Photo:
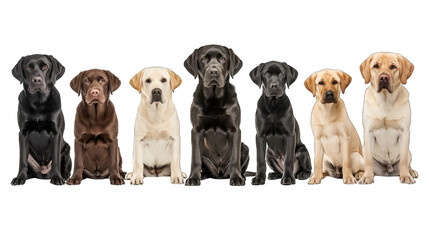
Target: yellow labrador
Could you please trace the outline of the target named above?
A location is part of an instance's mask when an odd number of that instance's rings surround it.
[[[319,184],[324,176],[328,175],[337,178],[342,178],[345,184],[354,184],[362,175],[364,168],[364,163],[362,155],[362,148],[358,133],[348,117],[344,102],[339,98],[341,90],[343,94],[351,81],[351,77],[345,73],[339,70],[332,70],[326,69],[312,74],[305,82],[306,88],[316,96],[316,102],[312,111],[311,124],[315,140],[315,149],[314,172],[308,184]]]
[[[167,68],[154,67],[144,69],[137,73],[130,81],[131,86],[141,93],[141,101],[138,108],[135,124],[134,149],[134,167],[133,172],[128,174],[126,178],[131,180],[131,184],[143,184],[143,176],[171,176],[171,182],[175,184],[182,184],[186,175],[181,171],[180,164],[180,140],[179,121],[175,106],[172,101],[172,91],[182,83],[180,77]]]
[[[418,177],[417,172],[412,169],[410,165],[411,161],[411,154],[409,150],[410,131],[409,131],[411,115],[410,111],[409,96],[408,92],[402,84],[406,84],[407,80],[411,75],[414,69],[414,65],[401,55],[393,53],[375,53],[363,62],[360,67],[361,72],[366,84],[370,82],[370,87],[366,90],[365,95],[363,115],[364,135],[364,148],[365,172],[359,183],[366,184],[373,183],[373,174],[383,176],[400,176],[400,182],[410,184],[415,182],[414,178]]]

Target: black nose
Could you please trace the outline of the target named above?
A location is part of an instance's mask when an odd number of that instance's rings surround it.
[[[40,76],[36,76],[32,78],[32,83],[38,85],[42,83],[42,78]]]
[[[334,92],[330,90],[328,91],[326,91],[325,94],[325,99],[333,99],[334,97]]]
[[[274,90],[277,89],[278,89],[279,85],[277,82],[272,83],[270,84],[270,88]]]
[[[217,77],[219,73],[218,70],[214,69],[211,69],[210,72],[209,71],[211,77]]]
[[[162,92],[162,90],[158,88],[156,88],[152,90],[152,95],[155,96],[161,96]]]

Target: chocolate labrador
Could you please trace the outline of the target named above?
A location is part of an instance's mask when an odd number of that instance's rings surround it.
[[[285,92],[286,84],[288,88],[297,79],[298,73],[294,68],[283,62],[270,61],[272,62],[262,63],[251,71],[249,75],[253,82],[260,87],[263,86],[263,92],[257,104],[256,121],[257,171],[256,176],[252,180],[252,185],[261,185],[265,183],[266,173],[266,162],[273,171],[268,175],[268,179],[272,180],[281,178],[281,184],[286,185],[295,184],[295,178],[302,180],[309,178],[311,173],[311,163],[308,151],[300,139],[300,132],[298,124],[294,116],[291,103]]]
[[[71,165],[70,154],[70,146],[64,141],[63,136],[65,125],[63,114],[61,108],[61,101],[59,92],[54,86],[55,82],[64,74],[65,69],[53,56],[36,54],[22,57],[15,66],[12,71],[13,76],[23,84],[24,89],[19,96],[18,116],[20,153],[19,170],[17,177],[12,180],[11,185],[23,185],[29,178],[51,179],[50,183],[61,186],[70,175]]]
[[[192,136],[192,160],[190,177],[186,181],[186,186],[193,186],[200,185],[201,179],[210,178],[223,179],[230,178],[230,185],[237,186],[241,186],[245,184],[245,172],[249,162],[248,148],[245,144],[241,142],[241,132],[240,127],[241,117],[240,108],[235,91],[234,87],[229,81],[229,76],[233,77],[238,72],[242,66],[242,62],[234,53],[232,49],[217,45],[207,45],[195,50],[187,59],[184,63],[185,68],[196,78],[199,77],[199,83],[194,93],[194,97],[191,109],[191,120],[193,127],[191,134]]]
[[[118,146],[118,121],[113,104],[109,99],[110,94],[119,88],[121,83],[119,79],[109,71],[104,70],[92,69],[80,73],[71,81],[70,85],[73,90],[79,94],[82,94],[82,100],[77,109],[75,120],[75,162],[73,176],[67,180],[67,184],[72,185],[76,185],[80,184],[83,178],[101,179],[110,177],[110,183],[116,185],[124,184],[124,180],[125,174],[122,170],[122,160]]]

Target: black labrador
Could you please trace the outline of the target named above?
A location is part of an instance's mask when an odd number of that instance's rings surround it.
[[[252,179],[252,185],[261,185],[265,183],[266,175],[266,162],[273,171],[268,175],[268,179],[272,180],[281,178],[281,184],[286,185],[295,184],[295,178],[302,180],[310,177],[311,171],[311,163],[308,151],[300,139],[300,133],[298,124],[293,114],[292,106],[288,97],[285,92],[285,86],[289,87],[297,78],[298,72],[292,67],[283,62],[270,61],[272,62],[262,63],[251,71],[249,75],[253,82],[260,87],[263,86],[263,92],[258,102],[256,114],[255,118],[256,122],[257,170],[256,176]]]
[[[232,49],[217,45],[207,45],[195,50],[187,59],[184,63],[185,68],[196,78],[198,75],[199,83],[194,93],[194,97],[191,109],[191,120],[193,127],[191,134],[192,136],[192,153],[191,172],[189,177],[186,181],[186,186],[195,186],[200,185],[201,179],[211,178],[222,179],[230,178],[230,185],[237,186],[241,186],[245,184],[245,174],[249,161],[249,149],[245,144],[241,142],[241,133],[240,126],[241,118],[240,107],[237,98],[234,86],[229,82],[229,76],[233,77],[238,72],[242,66],[242,62],[235,54]]]
[[[12,180],[11,185],[23,185],[29,178],[50,179],[52,184],[61,185],[65,183],[65,179],[69,178],[71,169],[70,146],[63,140],[63,134],[65,126],[63,114],[61,108],[60,94],[54,86],[55,82],[64,74],[65,69],[53,56],[36,54],[22,57],[12,70],[12,75],[22,83],[25,89],[19,95],[18,117],[20,155],[19,166],[19,171],[17,177]]]

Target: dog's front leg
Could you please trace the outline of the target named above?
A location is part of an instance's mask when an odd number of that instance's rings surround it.
[[[295,184],[295,177],[293,173],[294,172],[294,168],[295,152],[296,142],[295,133],[288,133],[291,135],[286,136],[285,139],[286,145],[286,149],[284,167],[284,172],[281,180],[281,184],[284,185],[290,185]]]
[[[355,184],[356,180],[354,176],[353,176],[351,160],[351,154],[349,144],[349,135],[345,133],[342,137],[341,140],[341,149],[343,161],[343,166],[342,170],[343,178],[343,183],[346,184]]]
[[[52,148],[52,162],[51,175],[51,179],[50,183],[54,184],[55,185],[62,185],[65,183],[65,179],[61,176],[61,162],[60,164],[61,158],[61,147],[62,149],[61,142],[62,136],[59,132],[55,132],[51,134]]]
[[[185,185],[188,186],[199,186],[201,182],[201,174],[202,162],[201,158],[203,143],[204,136],[204,132],[202,131],[197,131],[196,129],[192,129],[191,136],[192,150],[192,154],[191,169],[189,178],[186,181]]]
[[[133,185],[139,185],[143,184],[143,172],[144,168],[143,161],[143,148],[142,141],[140,138],[136,137],[134,139],[134,151],[133,168],[133,172],[127,175],[127,179],[130,179],[130,183]]]
[[[21,185],[25,184],[27,178],[28,170],[28,166],[29,146],[29,142],[28,135],[23,133],[22,129],[19,133],[19,143],[20,151],[19,170],[17,176],[17,177],[12,180],[11,184],[14,185]]]
[[[314,168],[314,172],[309,181],[308,184],[320,184],[323,177],[323,166],[324,150],[320,137],[315,135],[315,139],[314,143],[315,151]]]
[[[172,152],[171,171],[171,183],[176,184],[183,184],[183,177],[184,177],[181,171],[180,164],[180,137],[178,136],[174,136],[172,142],[172,147],[171,154]]]
[[[411,184],[415,183],[415,179],[411,176],[410,171],[410,162],[409,155],[410,157],[409,150],[409,144],[410,132],[408,128],[404,128],[406,129],[404,131],[400,137],[399,141],[400,145],[400,160],[399,164],[400,182],[402,183]]]
[[[118,158],[118,139],[116,138],[109,144],[108,148],[110,161],[109,173],[110,171],[110,183],[113,185],[120,185],[124,184],[124,180],[120,174],[119,171],[119,162],[120,162]]]
[[[240,156],[241,152],[241,132],[238,128],[236,131],[229,131],[228,134],[228,138],[232,149],[230,163],[230,185],[233,186],[241,186],[245,185],[245,177],[242,175],[241,170]]]
[[[374,182],[373,157],[372,154],[372,144],[371,140],[372,136],[371,137],[369,129],[364,127],[365,128],[364,135],[364,139],[363,154],[365,166],[364,169],[364,173],[359,182],[361,184],[370,184]]]
[[[266,151],[266,142],[265,137],[257,133],[256,137],[257,157],[257,171],[256,175],[252,180],[252,185],[261,185],[265,184],[266,174],[266,161],[265,157]]]
[[[71,178],[67,180],[67,184],[70,185],[78,185],[81,183],[84,166],[83,164],[84,160],[84,144],[77,139],[75,139],[75,154],[74,169],[73,174]]]

